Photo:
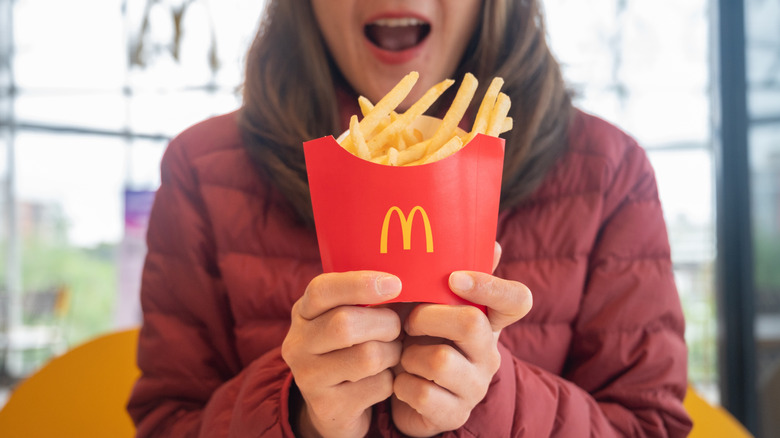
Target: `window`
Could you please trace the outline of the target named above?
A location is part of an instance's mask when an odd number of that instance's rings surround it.
[[[572,0],[546,0],[549,40],[554,51],[563,65],[564,75],[577,93],[575,103],[581,108],[607,119],[635,137],[646,150],[656,172],[660,195],[669,233],[676,279],[686,319],[686,338],[689,348],[689,378],[713,403],[719,400],[716,337],[717,330],[714,275],[715,247],[715,228],[713,162],[713,141],[710,110],[712,90],[710,38],[710,3],[706,0],[679,2],[668,0],[658,1],[600,0],[584,2]]]
[[[0,288],[13,300],[3,313],[8,330],[41,323],[61,328],[57,343],[39,354],[31,352],[17,354],[8,371],[22,377],[55,352],[115,327],[138,323],[137,292],[144,247],[145,216],[159,180],[159,160],[169,139],[193,122],[238,108],[244,53],[257,27],[264,2],[253,0],[72,0],[0,0],[0,59],[12,61],[0,65],[0,250]],[[668,223],[677,280],[687,320],[691,379],[714,400],[718,399],[715,343],[713,165],[711,118],[710,34],[709,1],[545,0],[550,40],[576,93],[579,106],[614,123],[636,137],[645,148],[656,169],[662,201]],[[59,291],[60,302],[32,316],[22,304],[25,296],[47,291]],[[773,128],[766,124],[755,136],[771,140]]]
[[[13,341],[2,369],[12,378],[21,378],[55,353],[110,329],[139,323],[137,294],[144,251],[145,218],[159,181],[159,161],[170,138],[187,126],[212,115],[237,109],[244,53],[258,25],[264,1],[224,0],[215,3],[202,0],[78,0],[66,2],[55,0],[1,0],[0,5],[0,155],[0,267],[1,326]]]

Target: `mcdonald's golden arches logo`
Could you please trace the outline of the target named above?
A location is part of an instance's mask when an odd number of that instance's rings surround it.
[[[380,253],[384,254],[387,253],[387,243],[390,220],[394,212],[398,215],[401,225],[403,244],[403,250],[411,250],[411,232],[415,214],[419,212],[422,219],[425,230],[426,244],[426,252],[433,253],[433,240],[430,222],[426,211],[420,206],[414,206],[407,217],[400,208],[396,206],[392,206],[388,210],[385,216],[381,230],[380,245]]]

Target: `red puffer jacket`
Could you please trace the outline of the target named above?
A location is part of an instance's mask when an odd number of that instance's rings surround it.
[[[495,275],[524,282],[532,290],[535,304],[528,316],[503,331],[501,341],[502,363],[487,395],[461,429],[445,435],[462,437],[540,437],[685,436],[692,425],[682,405],[687,379],[687,358],[683,318],[674,282],[669,245],[653,172],[644,152],[629,136],[596,118],[579,112],[571,130],[571,147],[530,200],[518,208],[500,213],[498,235],[504,254]],[[292,436],[287,410],[291,374],[280,354],[280,345],[288,330],[291,308],[312,278],[321,272],[315,232],[297,225],[285,200],[258,177],[242,144],[233,113],[204,121],[173,139],[162,162],[162,183],[155,201],[148,233],[149,250],[142,281],[144,320],[138,347],[138,363],[143,373],[135,387],[128,408],[142,437],[243,436]],[[375,406],[370,436],[400,436],[392,423],[387,403]]]

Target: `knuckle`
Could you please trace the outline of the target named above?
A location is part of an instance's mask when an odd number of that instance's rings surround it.
[[[291,310],[291,316],[300,315],[301,311],[301,305],[302,307],[301,300],[304,298],[300,298],[294,302],[292,307]]]
[[[433,383],[427,383],[418,386],[415,397],[416,401],[415,405],[419,407],[427,407],[434,406],[435,396],[435,389]]]
[[[310,394],[317,385],[316,384],[317,382],[311,378],[305,373],[294,373],[293,375],[297,386],[302,394]]]
[[[333,310],[327,323],[327,328],[326,329],[329,335],[342,340],[348,345],[352,345],[357,336],[355,329],[355,325],[351,313],[343,308],[338,308]]]
[[[464,334],[472,334],[476,333],[483,334],[489,325],[484,313],[475,307],[471,306],[463,306],[460,311],[459,320],[459,325]]]
[[[339,295],[335,293],[339,289],[340,279],[339,274],[329,273],[324,273],[313,278],[308,284],[301,300],[303,303],[302,310],[309,319],[327,311],[336,305],[334,299]]]
[[[300,337],[290,331],[282,342],[281,349],[281,355],[284,361],[292,368],[292,366],[297,364],[302,353],[303,348]]]
[[[376,377],[377,382],[376,387],[376,391],[379,395],[382,400],[388,397],[393,394],[394,377],[391,371],[386,369],[378,374]]]
[[[328,419],[333,419],[337,418],[341,415],[343,415],[343,408],[339,403],[334,403],[328,398],[319,397],[311,401],[311,408],[319,418]]]
[[[386,399],[393,394],[394,377],[391,371],[387,369],[363,379],[355,383],[361,387],[361,406],[369,406]]]
[[[431,353],[428,357],[429,365],[428,365],[432,372],[437,376],[445,373],[452,368],[457,352],[451,347],[447,345],[441,344],[440,345],[432,346],[433,351]]]
[[[379,373],[387,367],[387,363],[382,346],[377,342],[368,342],[357,346],[356,345],[357,354],[355,360],[360,369],[364,370],[366,375],[374,375]]]
[[[480,275],[480,280],[476,282],[476,287],[483,293],[490,295],[494,295],[498,287],[497,281],[498,279],[497,277],[490,275]]]
[[[497,373],[500,367],[501,363],[501,357],[500,353],[496,350],[495,350],[489,354],[487,360],[488,368],[491,377]]]
[[[466,409],[459,409],[453,413],[451,419],[452,423],[451,427],[454,429],[457,429],[464,425],[468,420],[470,416],[470,410]]]
[[[317,309],[320,309],[323,304],[323,300],[318,292],[311,288],[307,288],[302,297],[296,304],[294,311],[304,319],[309,320],[314,319],[318,315]]]
[[[294,381],[302,393],[305,393],[309,395],[316,392],[315,388],[319,388],[321,380],[317,374],[310,371],[312,370],[298,368],[296,369],[292,369]]]
[[[305,289],[304,294],[309,296],[310,298],[317,293],[315,292],[320,289],[323,281],[323,275],[318,275],[313,278],[309,282]]]
[[[288,337],[283,340],[281,348],[281,355],[284,360],[289,366],[294,356],[295,349],[292,345],[292,342],[289,337]]]

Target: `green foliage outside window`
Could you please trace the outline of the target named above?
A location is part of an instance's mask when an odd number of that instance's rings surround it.
[[[67,346],[73,346],[111,329],[113,323],[117,290],[116,246],[105,244],[92,248],[80,248],[69,245],[64,237],[65,227],[61,226],[55,233],[44,238],[37,236],[27,236],[21,239],[21,273],[22,295],[54,290],[65,290],[65,296],[56,309],[49,309],[48,314],[32,314],[28,311],[22,314],[22,324],[61,324]],[[7,242],[1,242],[0,266],[6,266]],[[0,274],[0,284],[6,284],[6,271]]]

